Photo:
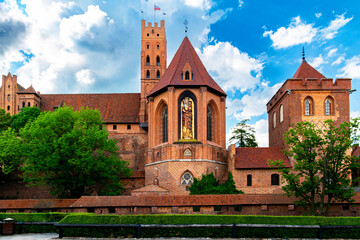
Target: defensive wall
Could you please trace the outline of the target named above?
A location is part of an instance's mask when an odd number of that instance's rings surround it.
[[[245,194],[243,195],[182,195],[174,196],[168,195],[162,196],[150,195],[144,196],[85,196],[78,199],[33,199],[11,200],[0,200],[0,212],[14,213],[19,212],[65,212],[69,213],[74,212],[87,212],[99,214],[200,214],[228,214],[251,215],[304,215],[307,209],[293,205],[295,198],[289,198],[283,195],[257,195]],[[337,203],[332,205],[329,214],[331,216],[360,216],[360,193],[354,197],[355,201],[351,203]]]

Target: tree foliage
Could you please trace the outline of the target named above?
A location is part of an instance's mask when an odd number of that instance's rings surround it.
[[[190,195],[214,194],[243,194],[242,190],[237,190],[234,182],[232,173],[230,172],[229,172],[227,181],[223,184],[220,184],[216,179],[213,174],[214,173],[208,173],[204,175],[202,175],[201,179],[194,178],[194,183],[190,186],[189,191],[190,189]]]
[[[16,131],[17,133],[22,128],[29,122],[33,121],[40,115],[41,111],[39,108],[35,107],[23,107],[19,113],[12,116],[11,121],[10,127]]]
[[[11,121],[11,117],[9,113],[5,113],[7,112],[5,110],[0,108],[0,134],[3,131],[7,130],[7,129],[10,125]]]
[[[103,123],[99,111],[86,108],[79,111],[75,111],[70,107],[65,107],[57,109],[53,112],[42,112],[34,121],[30,122],[20,129],[19,135],[16,139],[14,130],[8,131],[8,136],[3,135],[4,139],[13,139],[14,145],[7,145],[8,152],[0,151],[1,160],[10,159],[13,154],[16,159],[21,159],[21,168],[24,181],[34,185],[42,185],[46,184],[50,189],[52,193],[61,197],[78,197],[95,191],[100,195],[111,195],[120,194],[123,189],[120,179],[120,175],[127,176],[131,175],[131,169],[128,168],[128,164],[119,157],[118,148],[114,139],[108,139],[108,132],[102,128]]]
[[[283,162],[279,160],[269,164],[273,166],[278,167],[277,171],[281,173],[285,183],[282,188],[288,196],[294,196],[298,199],[295,204],[309,206],[311,215],[327,215],[331,204],[344,201],[353,202],[354,190],[350,186],[351,182],[350,177],[352,168],[356,166],[354,157],[350,155],[350,148],[354,139],[356,139],[351,137],[353,132],[358,128],[358,122],[345,122],[338,125],[331,120],[325,120],[323,129],[317,129],[312,123],[306,122],[301,122],[289,130],[284,136],[285,141],[288,147],[285,151],[286,155],[294,159],[295,163],[292,170],[288,168],[284,168]]]
[[[248,120],[250,119],[247,119],[243,120],[235,126],[233,131],[232,132],[232,137],[230,138],[230,142],[234,142],[237,146],[238,147],[257,147],[258,145],[256,141],[254,128],[247,124]]]

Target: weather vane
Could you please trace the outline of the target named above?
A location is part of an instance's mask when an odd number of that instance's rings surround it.
[[[303,49],[302,58],[303,62],[306,62],[305,57],[305,52],[304,47],[303,45]]]
[[[185,27],[185,33],[187,36],[188,26],[187,28],[188,22],[185,18],[185,21],[183,23]]]

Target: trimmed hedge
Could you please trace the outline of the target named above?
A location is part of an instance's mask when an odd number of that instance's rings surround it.
[[[352,217],[323,217],[301,216],[254,216],[232,215],[104,215],[86,214],[82,213],[80,214],[70,214],[60,221],[60,223],[81,224],[234,224],[268,224],[291,225],[360,225],[360,218]],[[231,228],[197,228],[157,228],[142,228],[141,233],[142,237],[215,237],[219,238],[231,237],[232,232]],[[267,228],[237,228],[236,237],[267,238],[271,237],[284,238],[317,238],[319,233],[319,229],[300,229],[278,228]],[[119,229],[98,228],[94,229],[88,228],[64,228],[64,236],[73,237],[132,237],[136,236],[136,229],[127,228]],[[360,235],[360,229],[323,229],[323,238],[358,238]]]
[[[8,218],[13,218],[15,222],[58,222],[62,219],[68,214],[66,213],[0,213],[0,220],[2,220]],[[57,229],[51,225],[47,226],[41,225],[23,225],[22,228],[22,232],[25,233],[45,233],[56,232]],[[19,233],[20,229],[19,230],[19,225],[16,225],[15,230],[16,233]],[[2,224],[0,224],[0,232],[2,232]]]

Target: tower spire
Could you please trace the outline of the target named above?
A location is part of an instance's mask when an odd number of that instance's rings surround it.
[[[305,52],[304,47],[303,45],[302,58],[302,62],[306,62],[305,57]]]

